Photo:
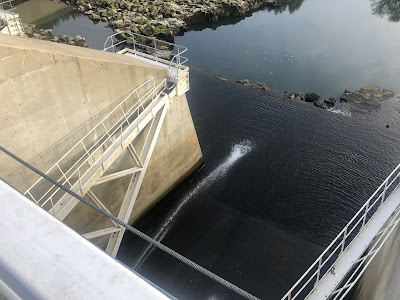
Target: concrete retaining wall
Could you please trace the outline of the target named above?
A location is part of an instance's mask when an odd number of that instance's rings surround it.
[[[0,99],[2,106],[0,113],[0,139],[3,146],[40,169],[44,172],[89,131],[100,117],[124,97],[130,91],[153,75],[157,84],[165,78],[166,71],[149,64],[120,55],[94,50],[23,38],[0,35]],[[158,140],[138,198],[131,219],[133,221],[201,164],[202,155],[185,96],[172,99]],[[0,176],[22,192],[38,178],[1,153]],[[125,178],[97,186],[93,190],[112,212],[116,213],[130,180],[130,175]],[[100,226],[107,226],[102,218],[87,208],[78,205],[65,221],[83,233]],[[110,172],[131,167],[133,162],[126,152],[116,162]],[[146,131],[137,143],[143,143]]]

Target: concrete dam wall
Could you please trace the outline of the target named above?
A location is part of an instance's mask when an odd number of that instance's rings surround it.
[[[44,172],[60,158],[88,132],[114,107],[131,91],[153,76],[156,86],[166,78],[166,70],[122,55],[18,37],[0,35],[0,95],[2,106],[0,111],[1,145]],[[131,216],[130,223],[136,219],[202,164],[202,155],[185,95],[171,97],[165,119]],[[0,153],[0,177],[22,192],[26,191],[39,177],[2,153]],[[131,176],[127,176],[121,179],[112,181],[93,187],[94,191],[108,209],[116,216]],[[78,204],[64,221],[69,225],[82,233],[102,228],[107,221],[100,215],[84,205]],[[126,150],[117,160],[107,172],[111,172],[129,168],[133,164]],[[143,144],[145,139],[145,133],[138,137],[138,145]],[[97,243],[104,244],[100,239]]]

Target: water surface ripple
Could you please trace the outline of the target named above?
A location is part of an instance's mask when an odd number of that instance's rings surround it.
[[[357,114],[351,117],[322,110],[304,102],[280,99],[273,95],[234,83],[219,81],[206,72],[191,70],[191,90],[188,94],[188,100],[204,156],[205,167],[175,193],[145,216],[137,225],[142,230],[191,259],[263,299],[279,299],[323,250],[398,163],[400,156],[400,144],[399,123],[394,123],[389,129],[372,115]],[[128,234],[122,244],[118,258],[179,298],[202,299],[233,299],[236,295]],[[389,119],[399,119],[388,114]]]

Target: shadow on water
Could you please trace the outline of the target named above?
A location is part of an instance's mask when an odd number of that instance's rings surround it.
[[[396,0],[371,0],[371,6],[373,14],[383,17],[387,15],[390,22],[399,22],[400,20],[400,1]]]

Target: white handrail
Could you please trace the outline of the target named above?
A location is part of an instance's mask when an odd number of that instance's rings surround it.
[[[323,252],[292,287],[282,298],[282,300],[291,300],[295,299],[304,291],[310,294],[315,285],[316,285],[320,282],[322,278],[336,262],[340,256],[350,245],[355,238],[361,231],[368,222],[375,214],[379,208],[380,205],[383,204],[388,197],[387,192],[388,190],[399,177],[400,173],[400,163],[382,183],[372,195],[358,211],[337,236]],[[352,236],[352,234],[357,228],[359,231],[356,235]],[[329,260],[335,255],[338,257],[333,261]],[[306,290],[307,286],[312,289],[310,291]],[[330,253],[325,259],[324,256],[328,253]],[[377,210],[372,211],[373,207]],[[306,279],[305,283],[301,284]]]
[[[103,151],[103,146],[115,137],[115,134],[122,130],[124,126],[132,124],[128,121],[136,114],[139,115],[140,108],[144,109],[144,104],[146,104],[151,96],[151,105],[153,105],[153,100],[166,86],[166,82],[164,79],[156,88],[154,77],[151,77],[144,82],[129,93],[122,101],[82,138],[49,169],[45,174],[48,174],[53,171],[60,171],[62,175],[58,179],[59,181],[63,180],[63,184],[68,183],[71,187],[81,181],[83,174],[80,173],[82,167],[89,164],[89,160],[93,164],[102,158]],[[54,201],[53,197],[60,190],[58,189],[52,191],[53,187],[44,192],[38,200],[32,195],[32,191],[43,178],[39,178],[23,195],[29,195],[29,197],[42,207],[49,201]],[[68,170],[63,170],[61,164],[67,156],[75,150],[79,150],[85,153],[77,159]],[[105,132],[101,137],[93,140],[93,144],[89,147],[85,147],[85,139],[95,132],[99,127],[104,128]],[[109,129],[105,125],[117,110],[121,110],[123,116],[117,119]],[[131,97],[132,100],[135,93],[138,99],[128,110],[124,111],[123,106]],[[142,95],[137,91],[148,84],[152,87]],[[101,149],[101,153],[99,158],[95,160],[94,157],[99,149]],[[40,203],[46,196],[48,197],[44,202]],[[57,202],[51,204],[53,208]],[[78,179],[75,178],[77,175]]]
[[[116,50],[116,46],[126,43],[129,44],[130,42],[133,46],[135,53],[140,53],[140,48],[149,49],[155,53],[153,59],[158,62],[168,62],[169,66],[168,71],[169,69],[168,76],[171,77],[172,69],[176,69],[177,76],[182,68],[183,70],[183,66],[189,59],[181,55],[189,50],[185,47],[172,43],[160,40],[153,37],[149,37],[144,35],[126,31],[118,31],[107,38],[104,44],[104,52],[112,49],[114,53]],[[114,44],[114,37],[118,36],[122,36],[122,34],[126,34],[127,38],[120,40]],[[172,56],[171,59],[162,58],[157,54],[160,52]],[[156,44],[161,45],[168,49],[172,46],[172,50],[159,49]],[[145,39],[145,41],[148,41],[151,45],[145,43],[138,42],[139,38]],[[178,50],[176,54],[174,54],[174,49]],[[111,42],[110,46],[106,45]]]

